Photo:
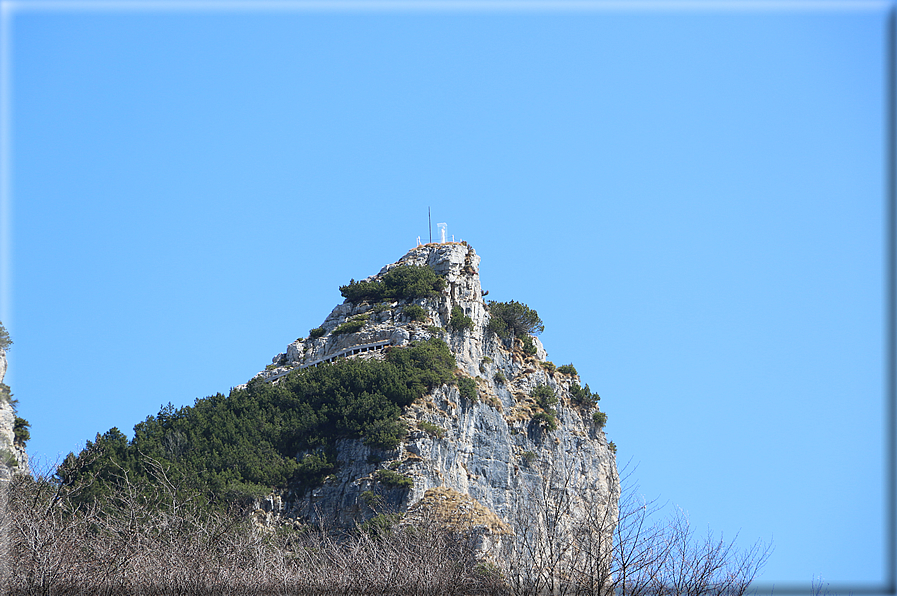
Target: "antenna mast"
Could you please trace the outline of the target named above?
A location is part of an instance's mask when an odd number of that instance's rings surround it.
[[[430,207],[428,207],[428,220],[429,238],[429,242],[432,243],[432,224],[431,220]]]

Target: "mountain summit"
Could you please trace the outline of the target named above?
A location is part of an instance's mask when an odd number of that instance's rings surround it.
[[[326,459],[336,465],[317,487],[268,498],[255,513],[263,523],[288,518],[345,526],[402,516],[410,523],[423,516],[480,533],[484,550],[498,552],[506,536],[526,532],[537,512],[544,511],[562,496],[565,506],[556,523],[572,525],[585,513],[605,519],[606,541],[615,523],[620,488],[613,444],[608,444],[602,428],[607,417],[597,409],[598,396],[582,385],[574,367],[551,364],[540,341],[532,335],[542,329],[537,313],[519,302],[485,302],[479,278],[479,255],[466,243],[433,243],[418,246],[371,277],[340,287],[345,300],[308,337],[295,340],[247,385],[290,383],[295,371],[322,366],[349,366],[354,360],[402,362],[396,355],[415,346],[447,345],[454,360],[453,378],[432,383],[428,391],[401,408],[399,439],[392,445],[350,436],[339,437],[327,447]],[[299,460],[325,459],[324,447],[310,447],[297,454]]]

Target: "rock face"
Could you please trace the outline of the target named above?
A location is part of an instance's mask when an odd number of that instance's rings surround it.
[[[28,460],[24,445],[16,440],[14,432],[16,415],[15,406],[10,402],[8,394],[0,388],[0,480],[6,480],[14,473],[28,473]],[[6,352],[0,348],[0,383],[1,385],[7,368]]]
[[[336,307],[323,323],[323,337],[297,340],[274,358],[271,367],[258,375],[272,382],[289,371],[335,357],[382,358],[378,343],[399,346],[436,336],[445,340],[456,357],[459,374],[475,380],[477,399],[462,398],[457,386],[443,385],[405,410],[403,418],[410,432],[395,451],[377,451],[355,439],[337,442],[338,472],[308,493],[265,504],[267,513],[349,527],[383,513],[406,513],[408,518],[430,514],[435,519],[477,530],[483,537],[483,549],[495,553],[527,527],[527,515],[546,507],[546,499],[567,498],[565,520],[598,507],[610,523],[606,524],[607,541],[615,523],[620,488],[614,453],[588,407],[577,406],[569,389],[579,387],[579,377],[555,370],[539,340],[533,337],[536,355],[526,355],[519,340],[503,340],[486,329],[490,317],[479,280],[479,256],[465,243],[422,244],[365,281],[374,281],[394,267],[405,265],[428,265],[445,278],[445,288],[439,296],[411,301],[425,308],[430,320],[415,323],[400,313],[407,303],[382,305],[344,303]],[[541,410],[530,393],[538,384],[550,386],[557,394],[557,429],[552,431],[533,417]],[[452,308],[458,306],[472,320],[473,328],[459,332],[447,331]],[[355,333],[332,335],[337,326],[359,313],[369,315],[364,327]],[[382,481],[385,469],[411,479],[410,488]]]

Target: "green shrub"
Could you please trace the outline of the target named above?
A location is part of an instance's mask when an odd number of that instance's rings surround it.
[[[319,328],[314,328],[309,331],[309,338],[314,339],[322,337],[326,332],[323,327],[317,327]]]
[[[390,303],[384,302],[379,302],[372,308],[373,312],[378,314],[390,309],[391,307]]]
[[[552,362],[548,361],[543,361],[545,362],[541,362],[541,366],[545,369],[550,373],[554,373],[556,369],[556,367]]]
[[[14,423],[14,432],[15,442],[24,444],[31,439],[29,428],[31,424],[23,418],[16,416]]]
[[[455,358],[447,344],[439,338],[431,338],[425,341],[413,343],[410,347],[391,350],[386,357],[386,361],[398,368],[411,391],[411,400],[421,396],[427,391],[443,384],[451,384],[454,379]],[[410,405],[410,401],[401,405]]]
[[[613,441],[608,442],[608,446],[613,453],[616,454],[617,450],[617,447]]]
[[[263,499],[272,492],[270,488],[261,485],[236,481],[230,481],[227,485],[224,491],[224,498],[229,502],[236,503],[245,507],[250,505],[254,502]]]
[[[347,301],[355,303],[365,301],[369,301],[376,302],[386,297],[382,283],[374,281],[360,281],[356,282],[353,277],[348,284],[339,288],[341,294]]]
[[[475,380],[469,377],[459,376],[457,383],[461,397],[474,401],[477,401],[477,386]]]
[[[413,480],[406,476],[388,469],[380,469],[375,472],[375,475],[377,481],[387,486],[395,488],[408,489],[413,488]]]
[[[440,438],[440,439],[444,437],[446,433],[445,429],[429,422],[425,421],[418,421],[417,425],[421,430],[425,432],[432,437]]]
[[[367,315],[357,315],[341,324],[333,330],[332,334],[335,335],[357,332],[363,328],[367,321],[368,317]]]
[[[369,508],[375,509],[382,505],[384,500],[382,495],[379,495],[370,490],[367,490],[362,492],[359,496],[359,500],[366,504]]]
[[[539,384],[533,388],[530,394],[536,401],[536,402],[544,411],[558,403],[558,399],[554,389],[547,385]]]
[[[530,464],[535,460],[537,456],[536,455],[533,451],[526,451],[521,456],[523,460],[526,464]]]
[[[507,380],[505,376],[501,370],[497,371],[493,377],[493,380],[497,383],[504,384]]]
[[[469,330],[473,328],[473,322],[471,318],[465,314],[462,308],[456,305],[452,307],[450,320],[447,326],[451,330],[457,332],[461,332],[465,330]]]
[[[579,406],[588,408],[596,406],[599,399],[600,401],[600,396],[596,393],[591,392],[588,383],[583,388],[576,384],[570,387],[570,392],[574,403]]]
[[[557,367],[557,371],[563,374],[574,376],[579,376],[575,368],[572,364],[567,364]]]
[[[493,362],[493,358],[492,360],[491,357],[485,356],[482,360],[482,362],[487,364]]]
[[[558,403],[558,399],[554,390],[548,385],[540,384],[532,389],[530,394],[536,401],[539,406],[542,410],[533,416],[533,420],[538,422],[550,431],[556,430],[558,425],[556,416],[557,412],[550,408]]]
[[[332,331],[333,335],[336,335],[349,333],[353,333],[358,331],[364,327],[365,321],[357,320],[347,321],[341,324]]]
[[[554,431],[558,428],[557,418],[553,413],[545,411],[541,411],[533,416],[533,420],[549,431]]]
[[[404,307],[402,310],[403,315],[414,321],[423,321],[427,319],[427,311],[421,306],[416,304],[412,304]]]
[[[401,521],[403,514],[399,513],[386,514],[382,513],[371,518],[360,525],[359,528],[362,531],[375,536],[387,535],[391,533],[394,527]]]
[[[607,417],[605,413],[600,411],[595,411],[592,416],[593,422],[599,427],[597,428],[602,428],[606,425]]]
[[[505,339],[511,336],[510,332],[507,330],[507,326],[503,319],[495,317],[491,317],[486,326],[486,331],[497,334],[500,338]]]
[[[17,400],[13,399],[13,395],[9,386],[4,383],[0,382],[0,402],[5,402],[12,403],[14,406],[17,402]]]
[[[0,350],[8,350],[13,343],[5,327],[0,322]]]
[[[442,291],[445,286],[445,281],[428,266],[416,266],[406,265],[393,268],[377,281],[365,281],[357,282],[353,279],[349,284],[340,287],[340,294],[350,302],[393,300],[409,300],[430,297]]]
[[[312,485],[318,484],[328,475],[336,470],[335,456],[333,453],[320,448],[317,452],[304,455],[305,456],[298,460],[298,465],[295,473],[305,484]]]
[[[536,355],[537,351],[534,341],[533,337],[528,335],[520,336],[520,340],[522,344],[522,348],[525,354],[532,356]]]
[[[440,335],[445,332],[445,331],[446,330],[441,327],[437,326],[433,326],[431,325],[426,328],[428,332],[434,335]]]
[[[486,329],[495,333],[504,339],[510,337],[521,337],[525,335],[537,335],[544,331],[544,325],[535,310],[531,309],[526,305],[515,301],[505,302],[488,301],[488,309],[491,317]]]
[[[364,442],[368,445],[380,449],[393,449],[404,439],[407,434],[407,429],[403,422],[392,419],[382,418],[365,425],[364,430]]]

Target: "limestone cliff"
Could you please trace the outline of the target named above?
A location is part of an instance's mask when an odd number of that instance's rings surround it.
[[[6,351],[0,348],[0,480],[7,480],[12,473],[28,473],[28,460],[24,444],[16,439],[15,432],[16,412],[14,404],[11,400],[6,386],[2,384],[7,367]]]
[[[446,288],[437,296],[410,301],[424,308],[429,320],[415,322],[401,313],[406,303],[373,304],[345,302],[334,309],[322,324],[323,336],[294,341],[259,376],[273,383],[290,371],[340,357],[379,358],[386,346],[400,346],[437,336],[446,341],[455,355],[460,373],[476,382],[476,399],[462,398],[457,386],[443,385],[405,410],[403,418],[410,432],[396,450],[384,452],[372,449],[359,440],[340,440],[337,446],[338,472],[307,494],[270,498],[264,508],[268,516],[285,516],[346,526],[365,521],[382,512],[406,513],[408,517],[426,515],[442,521],[450,520],[480,531],[490,549],[521,525],[521,513],[545,506],[546,489],[562,491],[572,499],[568,515],[585,508],[604,508],[611,529],[615,523],[619,484],[614,454],[590,410],[577,405],[569,390],[579,388],[580,378],[554,369],[540,341],[534,337],[535,355],[527,355],[518,339],[503,340],[486,329],[490,315],[480,287],[478,255],[464,242],[421,245],[365,281],[376,281],[393,268],[404,265],[428,265],[444,278]],[[540,410],[530,393],[538,384],[552,387],[558,398],[556,431],[533,419]],[[472,328],[454,332],[447,330],[453,307],[460,307],[473,323]],[[339,325],[360,314],[369,315],[363,327],[354,333],[333,334]],[[391,471],[411,479],[410,487],[390,482]]]

